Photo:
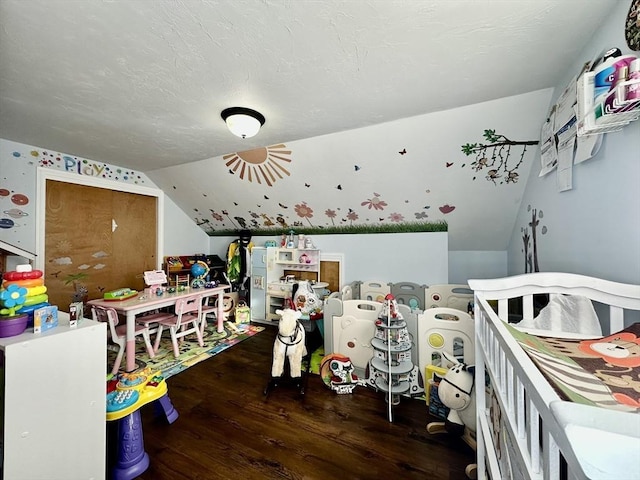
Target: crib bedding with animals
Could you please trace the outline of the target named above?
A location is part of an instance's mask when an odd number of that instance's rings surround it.
[[[497,479],[521,478],[546,479],[640,479],[640,380],[638,368],[640,326],[636,324],[640,311],[640,286],[617,283],[586,276],[564,273],[534,273],[500,279],[470,280],[469,285],[474,291],[475,318],[476,384],[486,386],[485,392],[477,388],[477,435],[478,477]],[[607,327],[603,336],[582,338],[578,335],[546,331],[530,335],[507,323],[510,314],[528,321],[534,318],[533,297],[547,294],[552,300],[561,295],[578,295],[598,304],[599,322]],[[519,311],[513,312],[514,305],[519,305]]]
[[[640,323],[635,323],[629,327],[612,335],[585,340],[531,335],[508,325],[509,331],[551,384],[561,398],[573,402],[630,412],[640,413]]]

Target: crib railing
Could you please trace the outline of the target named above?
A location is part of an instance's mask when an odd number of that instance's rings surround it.
[[[493,433],[494,427],[486,395],[477,394],[478,423],[478,474],[480,479],[485,478],[485,468],[492,478],[508,478],[500,468],[509,468],[509,458],[513,466],[524,473],[525,478],[553,480],[560,480],[560,462],[559,449],[550,432],[555,421],[547,406],[552,400],[559,400],[558,396],[527,356],[498,318],[486,299],[476,297],[475,313],[476,323],[476,386],[485,385],[485,370],[489,378],[489,395],[494,395],[501,415],[507,417],[498,427],[506,431]],[[502,457],[498,458],[498,447],[495,442],[500,442]],[[508,455],[509,444],[514,448],[515,454]]]

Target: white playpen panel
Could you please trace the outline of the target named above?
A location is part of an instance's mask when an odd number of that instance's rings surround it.
[[[468,312],[469,303],[473,301],[473,291],[467,285],[461,284],[443,284],[441,285],[430,285],[425,290],[425,309],[439,307],[445,307],[452,308]]]
[[[361,283],[360,288],[360,299],[369,301],[382,302],[384,301],[385,296],[391,292],[390,286],[385,283],[377,281],[367,281]]]

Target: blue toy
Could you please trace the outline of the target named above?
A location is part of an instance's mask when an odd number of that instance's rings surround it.
[[[191,288],[200,288],[205,287],[206,282],[206,278],[208,275],[210,270],[208,265],[203,261],[199,260],[192,265],[190,270],[191,274],[194,278],[191,282]]]

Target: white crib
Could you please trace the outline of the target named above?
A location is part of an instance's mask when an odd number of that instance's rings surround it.
[[[524,478],[558,480],[562,478],[575,479],[640,479],[640,413],[629,413],[565,401],[556,392],[504,324],[513,313],[514,299],[521,299],[521,308],[514,315],[529,319],[534,318],[534,294],[562,295],[567,294],[584,296],[596,302],[597,310],[604,310],[608,318],[599,313],[601,323],[608,325],[608,333],[618,332],[637,319],[640,308],[640,286],[616,283],[586,276],[563,273],[535,273],[506,278],[487,280],[469,280],[469,285],[475,291],[477,424],[478,477],[483,480],[487,475],[493,479]],[[484,392],[486,370],[493,393],[488,401]]]

